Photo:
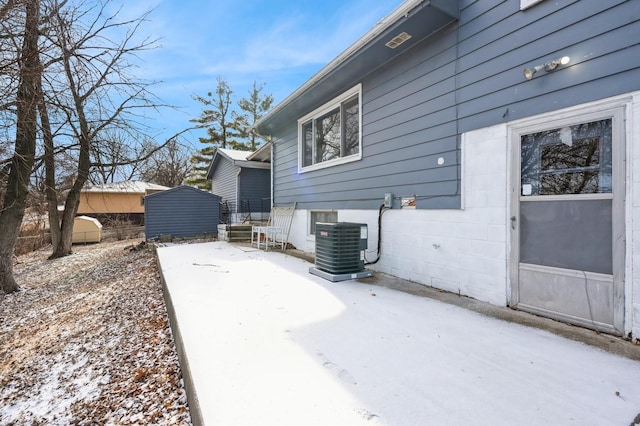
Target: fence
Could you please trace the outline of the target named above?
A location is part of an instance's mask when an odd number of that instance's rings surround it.
[[[42,231],[34,235],[24,235],[18,237],[14,251],[14,255],[18,256],[27,253],[38,250],[52,243],[51,240],[50,232]],[[102,241],[115,240],[119,241],[129,239],[142,238],[144,235],[144,226],[129,226],[127,227],[123,227],[103,228],[102,235]],[[89,231],[86,233],[92,233],[96,231]]]
[[[269,214],[271,207],[271,198],[263,198],[261,199],[253,199],[241,200],[240,204],[226,200],[221,202],[219,206],[220,212],[220,224],[231,224],[257,222],[263,222],[268,220]]]
[[[50,235],[48,232],[44,233],[36,235],[21,236],[17,238],[16,245],[14,249],[14,255],[18,256],[24,254],[38,250],[49,244],[50,244]]]

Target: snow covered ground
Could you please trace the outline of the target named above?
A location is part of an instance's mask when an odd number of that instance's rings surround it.
[[[51,250],[43,250],[20,256],[14,270],[23,291],[0,297],[0,425],[116,425],[187,425],[191,423],[174,342],[170,331],[155,258],[150,249],[135,250],[139,241],[130,240],[74,247],[74,255],[54,260],[46,260]]]
[[[308,273],[309,263],[287,255],[216,242],[158,248],[158,254],[178,322],[202,416],[206,424],[225,425],[516,425],[634,425],[640,416],[640,363],[539,330],[495,319],[436,301],[354,281],[331,283]]]

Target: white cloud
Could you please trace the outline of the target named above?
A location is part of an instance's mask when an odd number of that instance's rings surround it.
[[[309,12],[305,14],[288,14],[282,16],[262,31],[256,32],[242,44],[237,54],[214,56],[208,71],[215,74],[264,72],[312,65],[323,66],[357,40],[391,9],[387,6],[372,6],[370,2],[358,1],[349,3],[326,18],[320,18]]]
[[[217,75],[226,78],[238,99],[247,95],[247,91],[254,80],[267,83],[266,92],[274,95],[277,103],[370,29],[380,19],[396,6],[401,0],[370,1],[366,0],[351,0],[341,3],[338,9],[331,10],[327,4],[319,15],[316,2],[301,2],[297,3],[255,0],[249,0],[238,3],[230,0],[194,1],[187,6],[174,0],[158,0],[158,5],[144,25],[144,32],[160,39],[161,48],[143,53],[143,78],[162,81],[151,90],[166,103],[181,107],[181,111],[164,111],[157,123],[170,128],[188,127],[188,119],[199,115],[201,106],[191,98],[193,94],[202,94],[215,88]],[[127,16],[137,16],[141,10],[127,4]]]

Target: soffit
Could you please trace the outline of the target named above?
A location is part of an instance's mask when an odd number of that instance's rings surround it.
[[[378,25],[385,24],[383,29],[375,27],[348,49],[326,66],[307,82],[263,117],[254,127],[261,134],[269,135],[281,125],[289,124],[358,83],[371,72],[409,50],[417,44],[458,19],[458,8],[457,1],[447,0],[417,1],[407,1],[392,13],[394,19],[389,22],[389,17],[382,20]],[[411,38],[394,49],[389,48],[385,44],[402,32],[410,34]],[[399,10],[402,14],[397,16]]]

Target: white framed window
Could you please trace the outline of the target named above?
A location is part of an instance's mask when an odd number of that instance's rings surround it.
[[[317,109],[298,120],[298,173],[306,172],[362,159],[361,134],[361,85],[359,84]]]

